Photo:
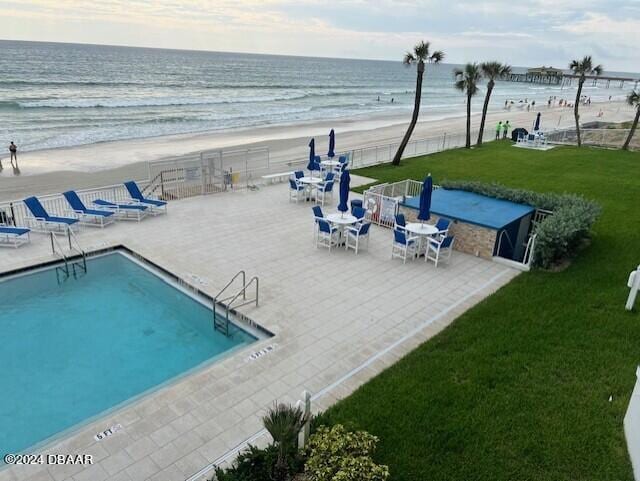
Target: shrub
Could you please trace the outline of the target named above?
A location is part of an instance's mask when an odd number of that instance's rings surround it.
[[[385,481],[389,475],[387,466],[375,464],[371,457],[378,441],[376,437],[363,431],[349,432],[340,424],[331,427],[321,426],[310,438],[308,448],[309,452],[305,470],[306,475],[309,481]]]
[[[565,194],[540,193],[518,189],[512,189],[495,183],[489,184],[478,182],[454,181],[444,181],[440,185],[446,189],[454,189],[472,192],[496,198],[529,205],[538,209],[552,211],[553,215],[547,216],[536,228],[536,242],[532,262],[534,266],[546,268],[572,255],[583,240],[589,236],[590,229],[600,213],[600,206],[596,203],[577,195]]]
[[[291,470],[291,463],[296,457],[298,445],[298,436],[306,421],[306,417],[300,408],[289,405],[276,403],[274,407],[270,409],[263,418],[263,423],[266,429],[272,437],[277,447],[277,459],[273,475],[276,481],[284,481],[288,476]]]
[[[232,466],[225,470],[216,467],[214,480],[221,481],[272,481],[272,475],[273,469],[277,461],[278,453],[276,446],[272,445],[262,449],[249,445],[249,447],[238,455]]]

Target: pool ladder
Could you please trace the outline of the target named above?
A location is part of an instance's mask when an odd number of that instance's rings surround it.
[[[213,299],[213,325],[214,329],[228,336],[229,334],[229,327],[230,321],[229,317],[231,309],[237,308],[254,303],[258,307],[259,297],[259,278],[256,276],[252,277],[247,283],[246,278],[246,272],[243,269],[233,276],[233,277],[220,291]],[[221,299],[220,296],[229,288],[230,288],[239,277],[241,277],[242,283],[242,287],[233,295]],[[255,297],[247,300],[247,291],[255,285]],[[218,306],[224,310],[224,316],[221,312],[218,316],[217,309]],[[242,302],[236,304],[237,300]]]
[[[62,260],[64,264],[55,268],[58,285],[67,280],[72,274],[74,278],[78,278],[78,271],[85,275],[87,271],[86,252],[82,250],[74,233],[67,228],[66,235],[70,252],[76,252],[75,258],[70,258],[65,254],[55,233],[50,231],[51,246],[53,255],[59,256]],[[74,260],[78,255],[81,260]],[[64,276],[61,281],[61,274]]]

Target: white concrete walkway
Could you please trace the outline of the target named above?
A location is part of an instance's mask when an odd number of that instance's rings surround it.
[[[251,192],[239,192],[192,198],[170,203],[168,216],[150,218],[140,223],[120,223],[102,230],[85,228],[78,236],[85,250],[121,243],[188,281],[196,276],[205,282],[196,286],[213,295],[240,269],[260,277],[261,306],[242,309],[249,317],[275,334],[273,338],[262,340],[203,370],[147,396],[80,429],[42,452],[65,454],[92,454],[96,462],[91,466],[22,466],[0,469],[0,481],[28,480],[121,481],[179,481],[193,475],[262,428],[260,417],[275,400],[294,402],[305,388],[312,393],[323,393],[315,404],[316,408],[327,408],[452,322],[458,315],[512,279],[518,272],[501,265],[455,252],[450,265],[437,268],[420,260],[406,263],[390,259],[392,231],[376,227],[372,229],[369,250],[354,256],[354,252],[315,250],[312,241],[312,216],[310,203],[289,203],[286,183]],[[51,258],[47,236],[35,234],[31,246],[0,251],[0,272]],[[124,429],[97,443],[93,435],[117,423]],[[274,350],[254,361],[248,359],[251,352],[273,344]],[[324,212],[334,211],[337,197]]]

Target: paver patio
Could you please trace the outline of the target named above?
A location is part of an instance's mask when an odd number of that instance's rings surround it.
[[[296,402],[305,388],[314,395],[314,409],[324,409],[349,393],[421,343],[438,333],[461,313],[511,280],[519,271],[455,251],[449,264],[437,268],[421,260],[406,263],[390,259],[392,231],[379,227],[372,228],[369,248],[356,255],[352,251],[315,249],[312,239],[311,203],[289,203],[286,183],[259,189],[191,198],[170,203],[168,215],[131,223],[120,222],[103,230],[86,228],[77,237],[86,251],[122,244],[213,296],[240,268],[260,277],[260,307],[242,307],[242,312],[276,336],[259,341],[195,373],[181,379],[80,428],[43,449],[42,453],[93,454],[95,463],[90,466],[20,466],[0,468],[0,481],[27,480],[76,480],[172,481],[188,479],[262,429],[260,417],[274,401]],[[34,233],[32,245],[0,251],[0,272],[51,259],[48,237]],[[94,434],[118,423],[123,429],[101,441],[95,441]],[[275,349],[255,360],[248,359],[251,353],[270,345]],[[335,211],[336,199],[323,209],[327,212]]]

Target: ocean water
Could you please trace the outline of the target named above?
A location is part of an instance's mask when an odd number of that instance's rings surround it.
[[[415,84],[415,68],[405,68],[400,62],[296,57],[33,42],[0,41],[0,137],[4,143],[14,140],[22,151],[80,145],[114,140],[238,128],[379,115],[409,114],[412,108]],[[446,118],[464,113],[464,96],[453,88],[453,64],[428,65],[423,91],[421,118]],[[561,98],[573,98],[575,89],[503,82],[499,82],[492,98],[491,109],[501,109],[506,99],[535,101],[544,105],[551,94]],[[587,87],[584,92],[595,101],[622,97],[626,90]],[[480,109],[484,88],[474,100],[474,110]]]

